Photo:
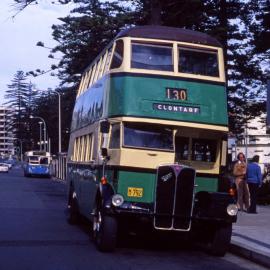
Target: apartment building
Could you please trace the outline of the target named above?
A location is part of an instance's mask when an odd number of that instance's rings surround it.
[[[12,156],[10,155],[14,155],[14,138],[12,130],[10,123],[10,117],[11,109],[7,107],[4,106],[0,106],[0,155],[2,158]]]
[[[266,115],[262,115],[248,122],[247,127],[243,135],[242,133],[242,138],[237,140],[235,137],[229,137],[228,143],[228,147],[229,161],[235,160],[238,153],[243,152],[246,156],[249,161],[254,155],[258,155],[260,158],[260,165],[263,173],[266,168],[270,168],[270,135],[266,131]]]

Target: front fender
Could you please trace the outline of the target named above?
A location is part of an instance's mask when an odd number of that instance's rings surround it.
[[[105,206],[110,206],[111,204],[111,198],[115,193],[113,188],[111,184],[110,183],[102,184],[100,182],[99,187],[97,197],[99,196],[100,201],[101,201],[103,209],[104,208],[109,208]]]
[[[196,219],[200,219],[215,220],[227,222],[231,223],[232,222],[236,222],[236,220],[237,216],[232,216],[228,215],[227,210],[227,206],[230,204],[235,204],[235,199],[227,193],[215,192],[210,193],[212,192],[201,191],[196,194],[193,212],[193,217]]]

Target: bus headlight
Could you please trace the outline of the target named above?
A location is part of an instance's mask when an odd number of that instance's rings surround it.
[[[124,200],[123,196],[119,194],[115,194],[114,196],[113,194],[112,200],[112,204],[117,207],[122,205],[124,201]]]
[[[238,212],[238,208],[236,204],[229,204],[227,207],[227,211],[228,215],[232,216],[236,216]]]

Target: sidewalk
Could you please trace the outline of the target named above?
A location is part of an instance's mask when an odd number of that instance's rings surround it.
[[[257,206],[257,210],[258,214],[249,214],[245,212],[238,212],[238,218],[237,223],[233,225],[233,231],[230,250],[233,253],[240,255],[257,263],[265,266],[270,268],[270,205],[266,206]]]

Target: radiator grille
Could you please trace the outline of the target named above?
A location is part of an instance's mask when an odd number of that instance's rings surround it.
[[[191,221],[191,217],[193,205],[193,198],[195,179],[195,170],[191,168],[186,167],[182,167],[178,165],[171,165],[169,166],[160,166],[157,171],[156,195],[155,208],[154,227],[158,229],[173,230],[189,230]]]

